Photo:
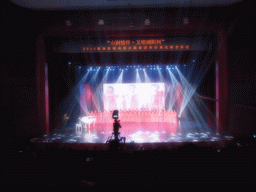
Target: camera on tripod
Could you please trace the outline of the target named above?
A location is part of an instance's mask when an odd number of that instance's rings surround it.
[[[114,110],[112,115],[113,119],[118,119],[118,110]]]
[[[118,120],[118,110],[114,110],[112,114],[112,118],[114,119],[113,128],[113,132],[111,136],[110,136],[106,142],[108,144],[110,144],[110,148],[113,149],[117,150],[118,149],[121,147],[120,143],[126,144],[125,143],[125,139],[127,138],[123,137],[119,137],[120,133],[119,132],[120,127],[121,129],[120,120]],[[114,135],[114,139],[113,137]]]

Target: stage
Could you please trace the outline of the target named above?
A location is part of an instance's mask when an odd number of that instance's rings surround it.
[[[200,132],[200,129],[195,126],[193,122],[186,120],[188,121],[179,122],[177,128],[175,124],[169,123],[152,123],[147,122],[145,123],[127,122],[121,123],[122,128],[119,131],[121,137],[126,137],[125,144],[121,145],[128,150],[132,146],[136,149],[140,150],[157,149],[168,149],[177,147],[191,142],[196,145],[211,146],[218,148],[222,145],[225,140],[232,139],[229,137],[222,137],[212,129],[208,128],[209,132]],[[109,138],[113,136],[113,123],[97,123],[89,127],[77,130],[75,124],[71,124],[65,128],[56,129],[40,137],[32,139],[31,142],[36,146],[40,148],[50,147],[51,148],[79,149],[96,150],[105,150],[109,149],[109,145],[106,143]]]
[[[215,143],[221,140],[218,133],[222,131],[222,125],[219,121],[218,106],[215,102],[210,103],[203,96],[216,97],[215,90],[216,86],[215,61],[205,62],[201,57],[203,52],[208,54],[210,50],[214,55],[214,49],[202,51],[188,50],[184,53],[187,59],[179,61],[179,54],[166,51],[163,57],[163,52],[143,52],[144,58],[159,57],[157,61],[140,61],[143,57],[135,52],[138,62],[127,60],[131,56],[127,53],[116,53],[112,55],[108,53],[101,53],[103,59],[98,63],[85,61],[80,64],[71,61],[65,61],[66,65],[61,70],[53,62],[49,67],[49,74],[46,73],[46,91],[50,99],[45,101],[46,109],[46,118],[45,136],[30,140],[34,143],[51,146],[70,148],[95,149],[109,149],[107,142],[113,135],[113,119],[112,114],[114,110],[118,110],[121,125],[120,136],[125,138],[124,148],[132,145],[144,149],[169,147],[190,142],[197,143],[201,142],[208,143]],[[205,85],[210,90],[214,90],[209,93],[205,91]],[[205,74],[203,70],[210,70],[209,74]],[[118,58],[117,62],[112,61],[112,58]],[[200,71],[194,70],[200,67]],[[87,53],[94,56],[94,53]],[[48,73],[48,65],[46,69]]]

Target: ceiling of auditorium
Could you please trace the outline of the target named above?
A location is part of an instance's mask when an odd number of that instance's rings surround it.
[[[119,8],[140,7],[196,7],[200,7],[223,6],[227,6],[237,2],[243,1],[241,0],[9,0],[12,2],[22,7],[31,9],[48,10],[72,10],[87,9],[110,8]]]

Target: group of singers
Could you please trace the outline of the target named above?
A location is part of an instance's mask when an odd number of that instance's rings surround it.
[[[120,110],[119,113],[119,119],[123,122],[137,122],[141,123],[148,122],[164,122],[177,124],[177,116],[176,111],[170,110],[171,111],[159,110],[146,110],[139,109],[135,110]],[[113,123],[112,113],[114,113],[112,111],[96,112],[98,111],[92,112],[94,111],[87,113],[87,116],[91,116],[96,117],[96,123]]]

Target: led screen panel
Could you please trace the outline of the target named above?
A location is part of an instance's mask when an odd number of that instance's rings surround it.
[[[104,84],[103,87],[104,110],[111,111],[116,109],[121,110],[133,110],[142,109],[159,110],[163,110],[164,108],[165,87],[164,83],[127,83],[123,84],[122,83],[118,84]]]

